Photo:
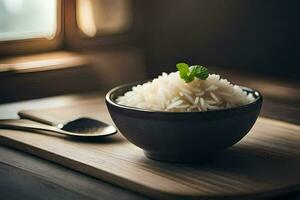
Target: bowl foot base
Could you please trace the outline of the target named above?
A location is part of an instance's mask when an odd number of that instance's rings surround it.
[[[211,161],[215,159],[216,155],[184,155],[175,155],[156,153],[144,151],[145,156],[150,159],[158,161],[168,162],[185,163],[206,163]]]

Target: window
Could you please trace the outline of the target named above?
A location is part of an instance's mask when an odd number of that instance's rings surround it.
[[[53,39],[56,34],[57,30],[57,0],[0,0],[0,41],[22,40],[27,39],[40,38]]]
[[[70,49],[75,50],[94,47],[117,44],[117,43],[129,41],[129,33],[132,33],[133,21],[133,0],[0,0],[0,57],[21,54],[25,54],[41,52],[52,50]]]

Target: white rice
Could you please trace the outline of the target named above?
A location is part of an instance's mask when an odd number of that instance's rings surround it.
[[[214,74],[210,74],[206,80],[195,79],[193,82],[187,83],[179,77],[179,72],[173,72],[169,74],[164,73],[150,82],[144,83],[143,85],[139,85],[132,87],[132,90],[125,93],[124,96],[120,96],[116,99],[116,103],[123,105],[140,108],[160,111],[181,112],[195,112],[211,110],[215,110],[234,107],[248,104],[254,101],[255,99],[252,94],[248,94],[242,90],[239,86],[231,84],[230,82],[225,79],[221,79],[219,75]]]

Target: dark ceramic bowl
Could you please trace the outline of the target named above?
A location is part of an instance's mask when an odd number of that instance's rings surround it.
[[[118,86],[109,91],[106,96],[106,103],[110,114],[115,124],[121,133],[131,142],[144,150],[146,156],[152,159],[164,161],[179,162],[185,162],[202,161],[222,151],[236,143],[240,140],[247,134],[254,124],[259,114],[262,105],[263,97],[259,92],[249,88],[242,87],[244,91],[253,94],[256,99],[255,101],[247,105],[226,109],[201,112],[177,112],[155,111],[120,105],[115,103],[115,99],[119,96],[130,90],[133,86],[139,83]]]

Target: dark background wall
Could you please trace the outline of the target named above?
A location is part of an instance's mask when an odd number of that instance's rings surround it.
[[[220,67],[230,72],[226,74],[233,74],[230,69],[253,73],[253,77],[257,77],[255,73],[286,78],[290,82],[297,80],[300,73],[300,58],[299,54],[300,42],[300,0],[132,0],[134,21],[132,29],[128,34],[119,35],[119,39],[90,38],[72,37],[68,38],[66,33],[61,50],[80,51],[74,56],[86,61],[82,67],[32,73],[16,73],[12,72],[0,74],[0,102],[7,102],[70,93],[104,90],[125,82],[133,82],[137,80],[146,79],[144,69],[146,68],[148,78],[152,78],[164,71],[168,72],[176,70],[175,63],[181,61],[185,61],[191,64],[200,64]],[[76,22],[66,18],[66,24],[74,23],[76,29]],[[75,31],[66,28],[65,33]],[[65,10],[74,11],[75,6]],[[46,52],[48,57],[52,53]],[[2,59],[0,63],[6,63]]]
[[[179,61],[185,61],[196,64],[201,64],[218,66],[226,68],[234,68],[240,70],[296,79],[298,79],[300,59],[299,52],[300,36],[300,1],[294,0],[178,0],[165,0],[161,1],[144,1],[145,13],[144,33],[141,40],[145,48],[148,70],[148,75],[152,77],[158,74],[162,71],[171,71],[175,69],[173,64]]]

